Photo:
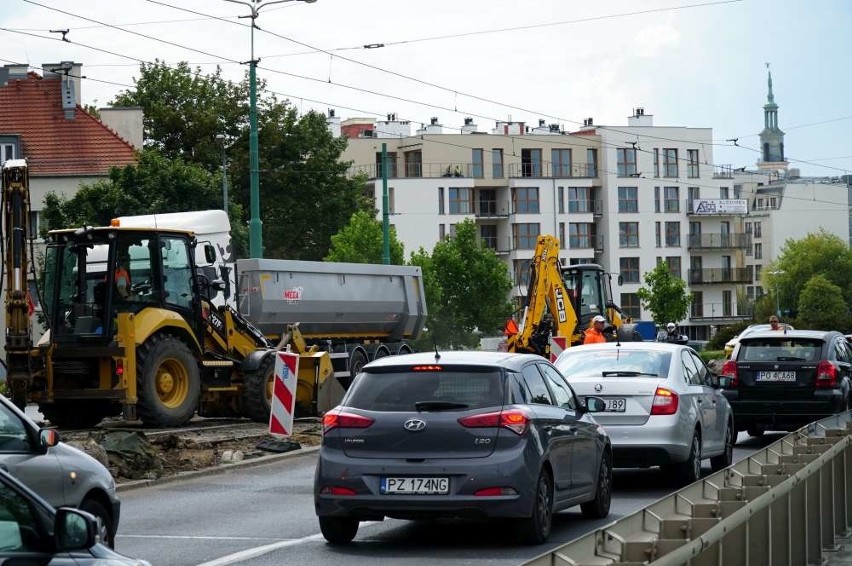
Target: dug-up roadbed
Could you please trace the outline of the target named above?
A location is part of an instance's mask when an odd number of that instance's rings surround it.
[[[213,419],[194,419],[188,426],[174,429],[147,429],[124,421],[105,422],[95,429],[80,431],[59,431],[63,441],[92,455],[109,469],[116,481],[119,491],[195,476],[219,472],[229,468],[256,465],[316,450],[321,440],[321,425],[318,419],[296,420],[293,433],[288,439],[269,435],[267,425],[243,420]]]

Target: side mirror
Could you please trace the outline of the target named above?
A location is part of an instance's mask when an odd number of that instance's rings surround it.
[[[60,439],[58,431],[54,429],[41,429],[39,432],[39,446],[43,454],[46,453],[49,448],[55,446],[59,443]]]
[[[54,524],[55,549],[59,552],[68,552],[78,550],[88,549],[96,544],[99,531],[98,526],[98,520],[93,516],[80,510],[62,507],[57,509]]]
[[[216,251],[213,245],[209,243],[204,245],[205,260],[210,264],[215,264],[216,260]]]
[[[606,411],[606,404],[604,400],[598,397],[592,396],[586,396],[583,402],[586,412],[593,413],[597,413]]]

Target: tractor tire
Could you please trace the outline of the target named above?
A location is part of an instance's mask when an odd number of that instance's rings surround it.
[[[92,428],[111,412],[108,403],[104,402],[84,400],[76,401],[61,401],[39,404],[39,410],[46,419],[55,427],[67,430]]]
[[[350,354],[349,367],[350,377],[349,381],[346,385],[346,390],[350,386],[352,382],[361,371],[364,365],[368,364],[367,356],[364,351],[357,349]]]
[[[272,394],[273,394],[275,361],[276,357],[273,353],[265,357],[256,371],[245,373],[242,396],[244,416],[256,422],[263,423],[268,423],[270,419]]]
[[[199,365],[189,348],[181,339],[165,334],[151,336],[137,351],[137,389],[138,401],[137,410],[139,417],[146,426],[163,427],[181,426],[192,418],[198,406],[201,387]]]

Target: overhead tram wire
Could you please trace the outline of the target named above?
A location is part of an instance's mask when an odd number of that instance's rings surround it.
[[[271,72],[310,81],[333,85],[374,95],[397,100],[435,109],[444,110],[490,120],[498,120],[492,117],[474,113],[406,98],[382,93],[324,79],[309,77],[275,69],[259,66],[258,68]],[[197,53],[216,58],[221,56],[198,49],[130,30],[126,30],[118,26],[42,4],[33,0],[21,0],[27,3],[67,15],[103,25],[127,33]],[[530,110],[519,107],[504,104],[480,97],[472,96],[456,90],[436,85],[371,65],[362,63],[343,57],[337,56],[317,48],[316,50],[342,59],[360,64],[388,73],[419,82],[424,84],[484,101],[534,114],[536,113]],[[249,28],[248,25],[218,17],[175,6],[156,0],[147,0],[145,1],[204,16]],[[121,55],[105,50],[74,42],[75,44],[98,50],[124,58],[140,62],[144,62],[138,58]],[[632,133],[605,126],[595,126],[595,128],[621,133],[627,135],[634,135]],[[314,47],[271,32],[261,30],[283,39],[304,45],[309,48]],[[576,124],[580,124],[579,121],[565,119],[542,113],[537,114]],[[689,140],[678,140],[647,135],[642,136],[649,139],[662,139],[668,141],[679,141],[683,142]],[[621,148],[626,147],[611,141],[605,144],[612,147]],[[815,163],[811,165],[837,170],[841,169]],[[44,37],[24,32],[18,32],[5,28],[0,28],[15,33],[21,33],[38,37]],[[240,62],[232,58],[220,57],[225,61],[238,63]],[[688,163],[688,158],[677,157],[677,161]],[[638,151],[651,154],[652,150],[637,149]],[[567,132],[567,136],[575,136],[578,134]]]

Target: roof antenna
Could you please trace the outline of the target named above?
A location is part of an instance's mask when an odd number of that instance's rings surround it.
[[[433,335],[432,339],[433,341],[433,345],[435,349],[435,362],[437,363],[439,362],[441,357],[438,348],[437,343]]]

